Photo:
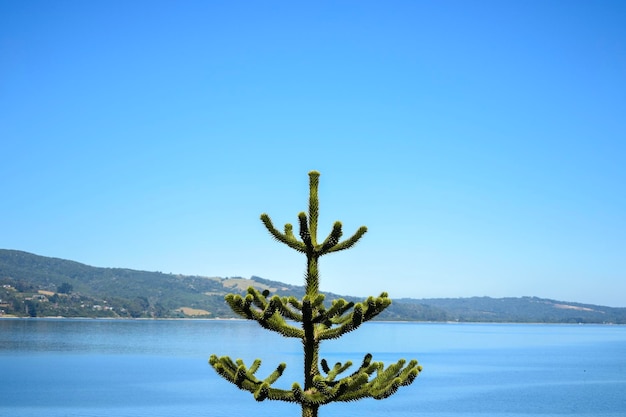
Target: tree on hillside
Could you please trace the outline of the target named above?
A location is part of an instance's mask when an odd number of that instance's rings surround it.
[[[73,290],[73,286],[70,284],[66,282],[63,282],[62,284],[57,287],[57,293],[64,294],[70,294]]]
[[[300,240],[295,237],[292,224],[286,224],[283,233],[276,229],[267,213],[261,215],[261,220],[271,235],[278,241],[307,256],[306,283],[306,293],[302,298],[271,296],[267,290],[261,292],[252,287],[248,288],[246,297],[229,293],[225,298],[232,311],[245,318],[256,321],[264,328],[278,333],[283,336],[301,339],[304,351],[304,365],[303,386],[296,381],[289,390],[272,386],[281,376],[287,364],[281,363],[265,379],[258,379],[256,375],[262,360],[257,359],[247,366],[240,358],[234,361],[228,356],[211,355],[209,362],[218,374],[241,389],[251,392],[258,402],[267,399],[298,403],[301,407],[303,417],[317,417],[320,406],[334,402],[356,401],[365,398],[384,399],[395,393],[399,387],[411,384],[421,370],[416,360],[406,361],[402,359],[387,367],[381,362],[374,362],[371,354],[366,354],[357,369],[346,376],[342,376],[352,365],[351,361],[329,365],[325,359],[319,359],[319,348],[322,341],[339,338],[375,317],[392,303],[386,292],[377,297],[370,297],[359,303],[347,302],[343,299],[334,300],[329,307],[324,302],[324,295],[319,293],[319,279],[318,264],[320,256],[352,248],[367,231],[366,227],[359,228],[353,236],[341,242],[342,224],[336,221],[329,235],[320,243],[317,238],[319,173],[313,170],[309,175],[309,202],[308,215],[302,211],[298,216]]]

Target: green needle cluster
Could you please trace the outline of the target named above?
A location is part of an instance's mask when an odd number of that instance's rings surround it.
[[[251,286],[244,297],[238,294],[228,294],[225,299],[234,312],[244,318],[257,321],[262,327],[288,337],[301,339],[304,350],[304,385],[294,382],[289,390],[272,387],[285,370],[287,364],[281,363],[266,379],[259,379],[255,376],[262,362],[258,359],[248,366],[240,359],[234,361],[229,357],[212,355],[208,361],[218,374],[241,389],[251,392],[258,401],[269,399],[301,404],[303,417],[317,417],[319,406],[334,402],[359,400],[365,398],[384,399],[395,393],[399,387],[411,384],[421,370],[416,360],[406,361],[402,359],[387,367],[381,362],[372,361],[372,355],[366,354],[359,368],[345,375],[352,366],[351,362],[337,363],[330,367],[325,359],[319,359],[320,341],[339,338],[375,317],[391,304],[391,300],[385,292],[376,297],[370,297],[359,303],[348,302],[342,299],[333,300],[327,307],[324,295],[319,292],[319,280],[318,263],[321,256],[353,247],[367,231],[366,227],[361,227],[349,238],[342,241],[342,223],[335,222],[331,231],[323,241],[318,244],[317,227],[319,204],[318,196],[319,172],[313,171],[309,173],[309,214],[299,212],[299,239],[294,235],[292,224],[285,224],[283,233],[276,229],[267,213],[261,215],[261,220],[271,235],[278,241],[299,252],[306,254],[307,262],[306,279],[306,291],[303,298],[271,296],[268,290],[261,292]]]

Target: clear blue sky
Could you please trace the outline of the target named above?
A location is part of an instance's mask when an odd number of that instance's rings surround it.
[[[370,230],[355,249],[321,258],[322,290],[365,297],[387,290],[391,297],[533,296],[626,307],[626,1],[247,1],[42,1],[0,0],[0,246],[94,265],[211,276],[257,276],[301,285],[305,266],[303,257],[271,239],[257,217],[266,211],[280,228],[307,208],[308,170],[320,170],[321,232],[325,235],[335,220],[343,221],[346,236],[364,224]]]

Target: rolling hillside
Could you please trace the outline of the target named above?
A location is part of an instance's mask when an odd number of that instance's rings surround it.
[[[167,274],[118,268],[98,268],[67,260],[40,256],[16,250],[0,250],[0,317],[98,317],[121,318],[235,318],[224,301],[226,293],[244,293],[249,285],[282,296],[288,295],[303,296],[304,288],[256,277],[248,279],[239,277],[208,277]],[[382,320],[489,322],[601,323],[626,324],[626,308],[615,308],[543,299],[534,297],[506,298],[473,297],[456,299],[395,299],[391,307],[378,317]],[[327,301],[341,296],[336,294],[326,293]],[[357,302],[362,299],[343,295],[345,299]]]

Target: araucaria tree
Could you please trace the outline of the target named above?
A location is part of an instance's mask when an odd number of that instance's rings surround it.
[[[356,329],[363,323],[374,318],[392,303],[384,291],[379,297],[370,297],[359,303],[348,302],[342,299],[333,300],[329,307],[324,302],[324,295],[319,293],[319,277],[318,264],[320,256],[352,248],[367,231],[366,227],[359,228],[353,236],[341,242],[342,224],[336,221],[329,235],[320,243],[317,238],[318,218],[318,194],[319,172],[313,171],[309,173],[310,191],[308,215],[302,211],[298,216],[300,240],[295,237],[292,224],[286,224],[283,233],[276,229],[267,213],[261,215],[261,220],[274,239],[307,256],[306,292],[303,298],[270,296],[267,290],[261,292],[252,287],[248,288],[246,297],[235,294],[228,294],[225,299],[233,311],[244,318],[257,321],[263,328],[279,333],[283,336],[301,339],[304,351],[304,365],[303,386],[295,381],[289,390],[272,386],[287,368],[285,363],[279,364],[275,370],[264,379],[258,379],[256,375],[262,360],[257,359],[247,366],[240,358],[234,361],[229,357],[212,355],[208,361],[218,374],[241,389],[252,392],[256,401],[277,400],[301,404],[302,417],[317,417],[320,406],[333,402],[355,401],[365,398],[384,399],[395,393],[399,387],[411,384],[421,370],[416,360],[407,362],[403,359],[387,367],[381,362],[372,361],[372,354],[366,354],[360,366],[348,375],[342,376],[352,365],[350,361],[329,365],[326,360],[319,358],[320,343],[325,340],[336,339]]]

